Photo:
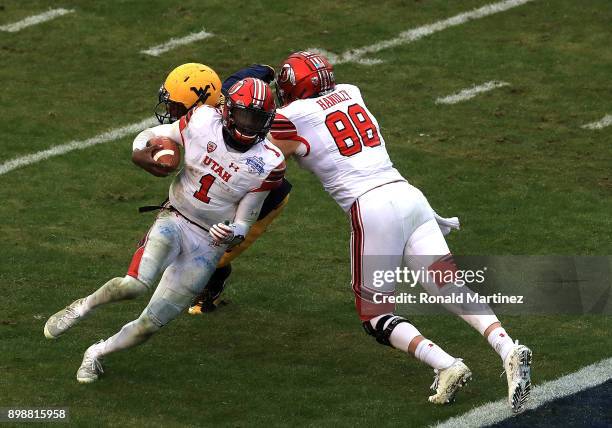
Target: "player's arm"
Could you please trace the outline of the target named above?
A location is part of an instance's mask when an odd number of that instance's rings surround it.
[[[308,155],[310,148],[308,141],[299,135],[295,126],[287,117],[277,112],[274,119],[268,138],[272,144],[279,148],[285,157],[286,158],[293,155],[304,156]]]
[[[269,84],[275,79],[275,71],[271,66],[259,64],[253,64],[234,73],[224,80],[222,86],[222,94],[227,95],[227,92],[232,85],[238,81],[250,77],[259,79]]]
[[[172,124],[165,124],[146,129],[138,134],[133,141],[133,146],[132,159],[133,163],[142,168],[153,175],[163,177],[169,175],[172,171],[168,169],[165,165],[158,162],[153,159],[153,153],[163,147],[156,145],[148,145],[148,142],[155,137],[167,137],[181,144],[182,144],[180,125],[180,121],[177,121]]]
[[[228,224],[220,223],[212,226],[210,230],[211,235],[217,243],[227,244],[231,247],[237,245],[242,242],[252,226],[257,220],[262,207],[266,198],[271,190],[278,188],[282,183],[286,168],[284,159],[278,166],[271,171],[266,179],[262,182],[261,186],[248,192],[239,202],[233,222]]]
[[[230,247],[237,245],[244,240],[250,229],[257,219],[265,199],[270,191],[262,192],[250,192],[245,195],[239,203],[235,217],[233,222],[228,224],[220,223],[212,226],[210,230],[210,234],[217,243],[222,244],[226,244]]]
[[[284,139],[283,140],[274,138],[270,133],[267,138],[270,142],[280,150],[286,158],[287,158],[293,155],[299,155],[304,156],[301,154],[306,152],[303,149],[303,144],[299,141]]]

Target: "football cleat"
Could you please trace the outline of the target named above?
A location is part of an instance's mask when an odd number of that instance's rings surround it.
[[[188,311],[189,315],[200,315],[212,312],[219,306],[227,304],[226,301],[221,300],[221,295],[224,291],[226,282],[231,273],[232,269],[231,264],[227,264],[227,265],[217,268],[211,277],[208,283],[204,289],[199,295],[195,297],[193,302]]]
[[[55,339],[66,332],[70,328],[82,320],[85,316],[81,314],[83,309],[82,306],[86,298],[82,298],[75,301],[63,309],[51,316],[47,321],[44,327],[44,334],[47,339]]]
[[[472,374],[469,368],[463,363],[461,359],[457,359],[452,365],[445,369],[439,370],[434,370],[435,374],[434,382],[431,387],[431,389],[437,392],[428,398],[429,402],[436,404],[448,404],[454,402],[457,391],[471,380]]]
[[[201,295],[197,296],[193,303],[193,305],[189,307],[188,312],[191,315],[201,315],[205,313],[209,313],[214,311],[220,306],[227,303],[221,300],[220,296],[215,297],[210,294],[207,290],[205,290]]]
[[[522,412],[525,408],[525,404],[530,397],[531,389],[530,369],[532,361],[532,352],[528,347],[521,345],[516,341],[515,346],[504,362],[504,366],[508,384],[508,400],[513,412],[517,413]]]
[[[201,315],[205,313],[209,313],[214,311],[216,309],[216,305],[213,303],[209,302],[205,302],[201,300],[197,300],[199,301],[194,302],[193,306],[189,306],[188,313],[191,315]]]
[[[203,311],[200,302],[195,302],[193,305],[188,308],[188,314],[193,315],[201,315],[206,311]]]
[[[99,376],[104,373],[103,369],[98,353],[99,347],[104,343],[103,339],[87,349],[84,354],[83,360],[77,372],[76,376],[78,383],[92,383],[98,380]]]

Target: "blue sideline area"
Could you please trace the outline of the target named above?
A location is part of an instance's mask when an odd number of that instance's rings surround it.
[[[522,414],[491,426],[496,428],[543,427],[580,427],[607,428],[612,427],[612,380],[598,386],[561,399],[556,400],[536,409],[527,411]]]

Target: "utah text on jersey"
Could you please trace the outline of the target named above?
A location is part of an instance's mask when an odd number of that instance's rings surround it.
[[[180,119],[179,126],[184,152],[184,167],[171,185],[169,196],[171,205],[188,218],[206,228],[218,223],[233,220],[238,202],[248,193],[268,191],[280,186],[286,168],[282,153],[267,141],[255,145],[247,151],[243,153],[232,150],[224,143],[222,132],[222,117],[219,109],[204,105],[190,111]]]

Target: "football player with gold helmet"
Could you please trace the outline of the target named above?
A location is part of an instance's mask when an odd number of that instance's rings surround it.
[[[220,79],[214,70],[205,65],[197,63],[187,63],[177,67],[170,72],[165,81],[159,90],[158,97],[159,101],[155,110],[155,115],[161,124],[174,122],[186,114],[191,109],[203,104],[215,106],[222,103],[221,84]]]
[[[274,69],[266,65],[254,64],[233,74],[222,83],[216,72],[208,66],[197,63],[187,63],[177,67],[170,72],[160,89],[158,95],[159,101],[155,109],[155,115],[160,123],[173,123],[197,106],[205,104],[214,106],[221,105],[224,99],[224,93],[236,82],[247,77],[254,77],[271,84],[275,77]],[[231,262],[253,244],[267,229],[272,222],[282,211],[287,203],[292,185],[284,178],[282,185],[271,192],[265,200],[257,221],[252,227],[242,243],[234,247],[223,256],[202,294],[197,297],[189,309],[189,314],[196,315],[213,311],[220,302],[220,297],[231,271]],[[161,164],[152,159],[155,146],[144,150],[134,152],[132,161],[150,173],[157,176],[166,176],[171,172]]]

